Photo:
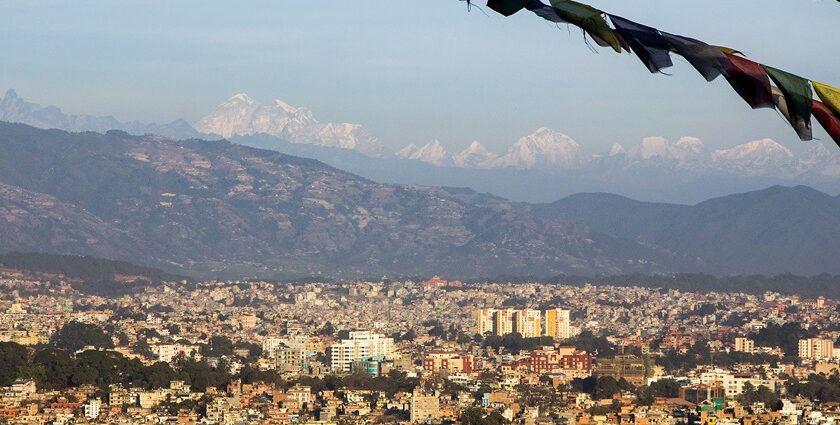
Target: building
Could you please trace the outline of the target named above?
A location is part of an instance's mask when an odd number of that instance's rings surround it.
[[[719,398],[725,398],[725,391],[722,385],[716,383],[712,385],[707,385],[701,384],[682,386],[679,388],[678,397],[694,404],[699,404],[707,400]]]
[[[179,344],[158,344],[150,347],[152,352],[159,361],[169,363],[179,356],[182,355],[186,357],[192,357],[194,354],[199,352],[199,347]]]
[[[700,383],[713,388],[719,386],[723,388],[726,397],[733,398],[742,394],[747,383],[749,383],[754,389],[760,386],[764,386],[772,391],[776,391],[776,381],[768,379],[762,378],[756,375],[742,374],[734,374],[720,369],[716,370],[705,372],[700,375]]]
[[[754,341],[748,338],[742,337],[736,337],[735,340],[734,349],[736,352],[755,353]]]
[[[99,417],[102,403],[99,398],[95,398],[87,401],[84,405],[84,416],[89,419],[95,419]]]
[[[496,309],[480,309],[476,311],[476,333],[480,335],[484,335],[488,333],[492,333],[494,330],[494,320]]]
[[[439,400],[437,395],[433,394],[427,394],[421,391],[419,387],[414,389],[411,399],[410,419],[412,423],[432,423],[438,418],[440,410]]]
[[[647,372],[647,368],[644,359],[636,356],[628,355],[618,355],[610,359],[599,359],[596,363],[593,374],[597,376],[611,376],[617,380],[623,378],[631,384],[635,386],[642,386],[646,384]]]
[[[393,360],[387,359],[383,356],[370,357],[372,358],[353,361],[351,365],[351,373],[364,373],[375,377],[386,376],[389,372],[395,368]]]
[[[307,353],[305,350],[298,347],[289,347],[285,345],[281,345],[274,350],[275,356],[275,367],[282,371],[298,370],[306,366],[307,360]]]
[[[807,339],[799,340],[798,353],[799,357],[805,359],[828,359],[834,357],[834,352],[833,341],[829,339],[815,338],[811,338]]]
[[[571,337],[570,320],[570,311],[563,309],[552,309],[545,311],[545,335],[552,337],[557,340],[567,339]]]
[[[476,312],[476,332],[483,335],[489,332],[494,335],[501,336],[513,333],[518,333],[525,337],[537,337],[543,335],[542,318],[539,310],[525,309],[481,309]]]
[[[572,379],[577,378],[583,378],[591,375],[592,369],[592,357],[584,351],[578,350],[573,347],[560,347],[556,349],[553,347],[544,347],[530,352],[527,360],[529,370],[533,373],[541,374],[556,373],[561,373]]]
[[[515,311],[513,318],[513,325],[514,331],[527,338],[532,337],[538,337],[542,335],[542,324],[541,312],[538,310],[524,309]]]
[[[474,368],[474,358],[470,355],[463,355],[456,352],[440,350],[432,350],[423,358],[423,367],[426,372],[435,373],[443,371],[451,374],[458,373],[471,373]]]
[[[332,369],[337,372],[350,372],[353,361],[367,359],[373,357],[382,356],[385,358],[392,358],[392,352],[394,343],[393,338],[386,337],[383,335],[366,331],[355,331],[349,333],[347,337],[339,340],[329,348],[328,358],[330,358],[330,365]]]

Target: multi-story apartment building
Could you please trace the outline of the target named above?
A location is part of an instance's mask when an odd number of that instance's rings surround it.
[[[570,311],[563,309],[552,309],[545,311],[545,335],[555,338],[557,340],[570,338],[571,334],[570,325]]]
[[[539,349],[533,350],[529,353],[528,364],[529,370],[534,373],[540,374],[549,373],[562,373],[570,378],[586,377],[591,375],[592,369],[592,356],[585,352],[572,347],[544,347]]]
[[[348,337],[337,341],[329,348],[328,356],[331,368],[337,372],[350,372],[353,361],[365,359],[378,356],[383,356],[391,359],[394,341],[393,338],[386,337],[383,335],[366,331],[355,331],[349,333]]]
[[[735,340],[734,349],[736,352],[755,353],[754,341],[748,338],[742,337],[736,337]]]
[[[470,355],[463,355],[457,352],[438,350],[434,350],[427,353],[423,361],[423,367],[425,371],[432,373],[443,371],[450,373],[471,373],[474,368],[474,358]]]
[[[734,374],[730,372],[722,370],[715,370],[706,372],[700,374],[700,383],[704,385],[711,386],[720,385],[725,392],[726,397],[736,397],[742,394],[747,383],[751,384],[753,388],[764,386],[772,391],[776,391],[776,381],[768,379],[762,378],[756,375],[742,374]]]
[[[829,339],[817,338],[801,339],[798,345],[798,357],[805,359],[828,359],[834,357],[834,352],[833,341]]]
[[[517,310],[514,315],[514,329],[524,337],[537,337],[543,335],[542,330],[542,325],[541,312],[538,310],[524,309],[522,310]]]
[[[512,333],[518,333],[525,337],[536,337],[544,335],[565,339],[569,337],[570,331],[570,324],[569,311],[560,309],[546,310],[545,315],[545,326],[543,326],[543,316],[539,310],[527,309],[481,309],[476,312],[476,329],[479,334],[491,333],[500,336]]]

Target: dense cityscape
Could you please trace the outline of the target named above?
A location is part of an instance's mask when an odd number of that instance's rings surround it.
[[[286,283],[262,281],[172,281],[111,294],[94,294],[58,277],[36,278],[8,269],[0,275],[0,418],[0,422],[18,424],[124,423],[237,424],[457,423],[486,425],[517,424],[669,424],[692,423],[743,424],[831,424],[840,418],[840,349],[833,348],[840,334],[840,310],[837,300],[776,294],[698,293],[639,287],[490,282],[469,284],[443,279],[323,283]]]

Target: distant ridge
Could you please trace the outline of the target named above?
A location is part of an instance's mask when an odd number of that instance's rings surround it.
[[[766,189],[711,199],[692,206],[640,202],[616,195],[596,193],[574,195],[553,203],[538,207],[535,211],[540,215],[584,224],[594,231],[650,244],[704,260],[706,267],[703,271],[719,274],[743,274],[747,273],[776,274],[790,272],[806,275],[840,272],[840,199],[805,186],[786,187],[777,185]]]
[[[23,272],[62,275],[68,278],[79,279],[85,281],[92,281],[136,279],[145,280],[149,282],[176,281],[187,279],[183,276],[167,273],[158,269],[135,265],[129,262],[108,260],[96,257],[39,253],[11,252],[0,255],[0,268],[12,269]]]

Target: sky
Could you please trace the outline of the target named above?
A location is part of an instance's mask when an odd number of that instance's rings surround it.
[[[120,120],[168,122],[181,117],[192,123],[235,93],[245,92],[264,104],[278,98],[293,105],[310,107],[320,121],[360,123],[392,149],[439,139],[450,151],[462,149],[475,139],[500,152],[518,138],[544,126],[568,134],[591,153],[607,150],[614,142],[632,146],[646,136],[700,137],[708,147],[720,148],[769,137],[795,150],[806,147],[774,110],[752,111],[721,78],[709,84],[679,57],[667,75],[651,75],[636,57],[599,48],[593,53],[576,27],[553,27],[525,10],[507,19],[485,8],[487,15],[456,0],[349,0],[198,1],[0,1],[0,90],[15,88],[20,96],[35,103],[60,105],[66,112],[116,116]],[[591,0],[593,6],[660,29],[743,50],[751,59],[819,81],[840,87],[840,4],[833,0]],[[830,145],[830,140],[820,128],[814,134]]]

